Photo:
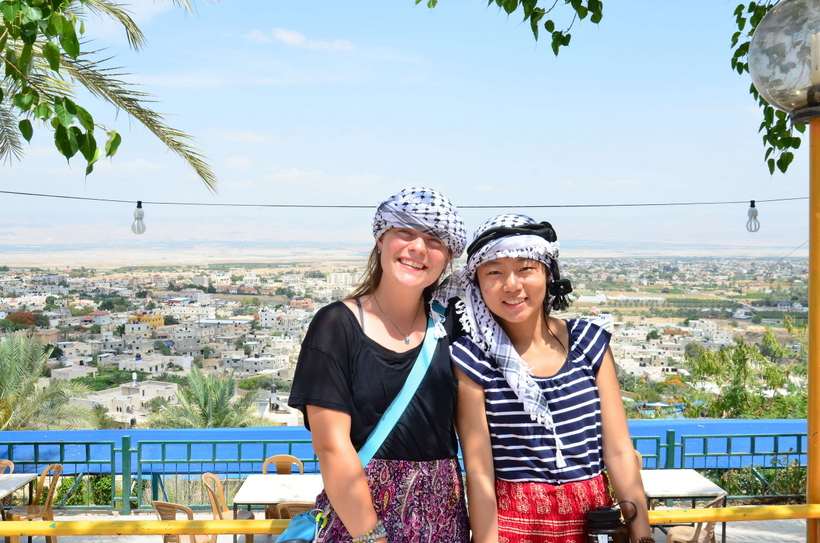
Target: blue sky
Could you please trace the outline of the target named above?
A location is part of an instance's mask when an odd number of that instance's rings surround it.
[[[724,0],[675,2],[608,0],[601,25],[575,23],[571,45],[554,58],[547,42],[535,43],[518,13],[509,17],[479,0],[442,0],[434,11],[407,1],[286,1],[198,2],[196,14],[187,14],[162,2],[135,0],[130,4],[149,41],[144,51],[130,52],[115,26],[92,19],[88,26],[92,47],[105,47],[142,87],[158,98],[156,106],[173,125],[192,134],[220,177],[217,195],[210,194],[181,161],[169,153],[141,126],[86,95],[79,98],[99,120],[122,131],[124,142],[117,156],[86,179],[79,159],[67,167],[51,147],[49,131],[39,129],[22,162],[0,166],[0,189],[144,200],[370,204],[408,184],[440,187],[458,204],[573,203],[760,199],[807,195],[806,146],[802,147],[788,175],[769,176],[762,159],[757,109],[747,91],[750,81],[731,72],[729,62],[734,3]],[[0,196],[0,246],[31,245],[47,248],[81,241],[86,248],[146,249],[174,243],[241,243],[324,242],[368,246],[370,211],[301,211],[146,207],[147,234],[138,238],[129,232],[131,207]],[[701,246],[719,253],[722,246],[741,247],[747,254],[784,254],[807,240],[807,202],[761,205],[761,231],[753,235],[744,230],[746,206],[688,208],[530,211],[531,215],[553,221],[569,254],[574,247],[662,247],[669,251]],[[489,211],[465,211],[468,228],[478,225]]]

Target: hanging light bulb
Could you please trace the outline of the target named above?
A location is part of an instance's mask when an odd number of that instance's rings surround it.
[[[746,228],[748,232],[758,232],[760,228],[760,223],[758,219],[758,210],[755,205],[755,200],[750,200],[750,206],[748,210],[748,219],[746,224]]]
[[[138,200],[137,205],[133,215],[134,220],[131,226],[132,233],[139,235],[144,233],[146,229],[145,225],[143,221],[144,215],[144,211],[142,208],[142,202]]]

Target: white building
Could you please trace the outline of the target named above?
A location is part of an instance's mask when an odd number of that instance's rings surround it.
[[[234,371],[239,376],[243,376],[254,375],[262,373],[276,373],[278,370],[287,368],[289,364],[289,357],[285,355],[277,355],[273,356],[244,357],[240,358],[231,356],[223,359],[226,369]]]
[[[84,398],[73,401],[90,408],[96,405],[102,406],[112,418],[126,426],[134,426],[145,423],[149,415],[148,403],[155,398],[160,398],[172,404],[177,402],[177,395],[178,389],[177,384],[157,381],[145,381],[141,382],[133,382],[90,394]]]
[[[51,369],[51,381],[68,381],[77,378],[89,376],[93,376],[97,374],[97,368],[92,366],[82,365],[78,364],[74,365],[73,364],[65,367],[55,368]]]
[[[158,354],[153,354],[143,355],[137,354],[132,357],[123,357],[118,360],[118,369],[125,371],[150,373],[154,377],[170,371],[181,371],[185,373],[190,372],[193,357],[189,356],[166,356]]]

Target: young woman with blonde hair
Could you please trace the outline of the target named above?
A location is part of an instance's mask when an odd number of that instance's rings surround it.
[[[328,305],[317,312],[304,339],[296,369],[289,404],[302,410],[320,463],[325,488],[316,505],[328,515],[328,522],[317,540],[324,542],[432,542],[467,543],[469,535],[454,427],[457,383],[453,372],[440,315],[430,313],[430,295],[449,262],[462,253],[466,241],[463,222],[452,203],[436,190],[407,188],[380,204],[373,221],[374,246],[364,281],[348,299]],[[409,402],[370,458],[362,451],[368,448],[379,424],[387,418],[386,412],[401,398],[421,359],[428,363]]]

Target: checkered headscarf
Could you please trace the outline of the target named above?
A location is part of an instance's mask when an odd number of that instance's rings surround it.
[[[468,252],[468,261],[466,266],[448,278],[433,296],[441,305],[446,305],[450,298],[457,296],[456,309],[463,330],[480,349],[496,364],[532,419],[542,424],[553,433],[556,444],[556,463],[560,468],[566,465],[561,449],[563,445],[556,431],[546,398],[532,375],[529,367],[516,350],[504,330],[487,307],[482,297],[476,276],[476,270],[482,263],[503,258],[523,258],[541,262],[555,275],[559,250],[557,237],[552,241],[538,235],[523,233],[513,233],[492,239],[474,247],[484,234],[494,229],[513,228],[538,224],[535,220],[525,215],[513,214],[503,214],[490,219],[477,228]]]
[[[460,256],[466,244],[466,232],[463,221],[456,207],[442,193],[430,188],[408,187],[391,196],[379,205],[373,220],[373,235],[377,239],[390,228],[410,228],[439,238],[450,250],[454,259]]]

